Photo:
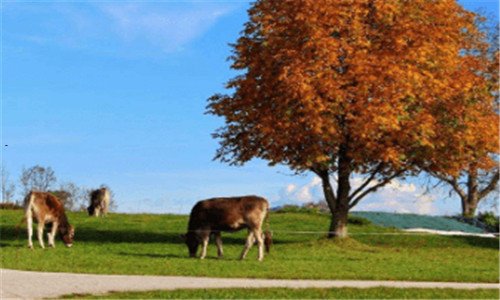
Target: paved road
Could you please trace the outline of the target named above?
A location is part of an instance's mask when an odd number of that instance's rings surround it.
[[[225,278],[186,277],[176,276],[140,276],[118,275],[104,275],[60,273],[35,272],[0,269],[1,277],[1,288],[0,299],[15,298],[51,298],[73,293],[82,293],[99,294],[114,291],[139,291],[160,289],[164,290],[184,288],[222,288],[241,287],[252,288],[275,287],[305,288],[310,287],[322,288],[341,287],[367,288],[372,287],[422,288],[487,289],[500,289],[500,284],[474,283],[437,282],[386,281],[331,280],[292,280]]]

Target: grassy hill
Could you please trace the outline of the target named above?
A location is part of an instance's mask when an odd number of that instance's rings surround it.
[[[256,259],[257,253],[255,246],[244,262],[237,259],[243,247],[245,233],[223,234],[225,258],[216,260],[216,247],[212,242],[209,246],[208,259],[202,260],[188,258],[187,249],[178,235],[184,232],[187,225],[187,216],[142,214],[112,214],[105,218],[90,218],[82,213],[69,213],[69,220],[77,229],[73,248],[65,248],[59,240],[55,249],[40,249],[35,239],[35,250],[27,249],[26,229],[24,224],[17,233],[16,226],[22,218],[22,211],[0,210],[1,268],[63,272],[118,274],[190,275],[195,276],[273,278],[346,279],[409,280],[475,282],[498,282],[499,263],[498,252],[498,240],[473,237],[454,237],[427,235],[397,235],[397,230],[356,221],[348,226],[353,238],[338,242],[325,239],[323,233],[296,233],[296,231],[322,231],[328,228],[329,216],[310,213],[273,213],[270,217],[271,228],[274,233],[274,249],[260,264]]]

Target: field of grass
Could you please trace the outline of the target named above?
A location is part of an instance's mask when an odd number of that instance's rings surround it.
[[[273,288],[265,288],[263,289],[200,289],[196,290],[188,289],[183,289],[168,291],[126,292],[115,292],[103,295],[69,295],[62,298],[115,299],[499,299],[499,290],[467,290],[445,289],[410,289],[388,288],[370,288],[366,289],[346,288],[338,289],[334,288],[328,289],[317,289],[313,288],[301,289]]]
[[[350,224],[349,229],[353,236],[345,241],[335,242],[325,239],[322,234],[293,234],[289,231],[311,231],[324,230],[328,227],[329,217],[325,215],[308,213],[273,213],[270,217],[271,228],[274,233],[274,246],[270,254],[261,263],[256,260],[256,247],[252,248],[245,262],[237,259],[243,247],[245,233],[223,234],[225,258],[216,260],[216,247],[212,242],[209,246],[208,257],[204,260],[188,258],[187,249],[178,235],[185,231],[188,216],[140,214],[112,214],[105,218],[90,218],[82,213],[69,213],[69,219],[76,229],[75,242],[72,248],[67,248],[58,240],[55,249],[40,249],[35,239],[35,250],[28,250],[25,224],[16,232],[16,226],[22,218],[22,210],[0,210],[1,258],[1,267],[13,269],[64,272],[110,274],[179,275],[221,277],[337,279],[409,280],[430,281],[485,282],[499,282],[499,240],[471,237],[452,237],[428,235],[368,235],[364,233],[395,233],[399,231],[368,224]]]

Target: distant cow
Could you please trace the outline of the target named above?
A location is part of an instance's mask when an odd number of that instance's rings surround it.
[[[64,243],[68,248],[72,246],[74,234],[74,228],[69,223],[62,204],[56,196],[46,192],[42,192],[30,191],[24,200],[25,216],[27,222],[28,240],[28,246],[33,249],[32,238],[33,230],[32,226],[33,216],[38,224],[37,236],[41,247],[44,248],[43,236],[43,232],[45,224],[52,224],[51,231],[48,235],[48,245],[55,248],[54,238],[58,231]]]
[[[87,209],[89,216],[95,216],[104,215],[104,216],[107,214],[110,200],[110,194],[109,189],[108,189],[104,187],[99,189],[95,190],[90,193],[90,205]]]
[[[216,198],[200,201],[194,206],[191,212],[188,227],[188,233],[182,236],[186,243],[191,257],[195,257],[199,244],[202,243],[202,252],[200,258],[205,258],[210,234],[214,234],[218,252],[218,256],[222,258],[223,254],[221,235],[222,231],[234,232],[246,228],[248,229],[248,233],[245,246],[240,258],[244,259],[252,245],[257,241],[259,249],[258,258],[260,262],[264,256],[263,250],[265,241],[267,253],[271,244],[271,235],[267,230],[263,241],[262,225],[268,214],[269,205],[266,199],[255,196],[241,196],[243,197],[220,198]]]

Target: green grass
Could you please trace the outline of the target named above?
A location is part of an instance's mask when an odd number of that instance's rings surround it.
[[[256,260],[256,247],[252,248],[245,262],[237,259],[243,247],[245,233],[223,234],[225,258],[216,260],[216,246],[211,242],[207,259],[203,260],[188,258],[187,248],[178,236],[185,231],[188,216],[139,214],[112,214],[105,218],[90,218],[82,213],[69,213],[69,220],[76,228],[75,242],[72,248],[65,248],[59,240],[55,249],[40,249],[35,239],[35,250],[26,248],[27,242],[25,225],[16,233],[15,227],[22,218],[22,211],[0,210],[1,268],[43,271],[109,274],[178,275],[224,277],[275,278],[397,280],[480,282],[499,282],[498,240],[472,237],[452,237],[429,235],[365,235],[361,233],[395,233],[399,231],[368,224],[348,225],[352,238],[338,242],[325,239],[322,234],[290,234],[289,231],[314,231],[327,229],[330,217],[319,214],[293,213],[271,214],[270,219],[271,227],[274,232],[274,247],[261,263]]]
[[[275,288],[266,288],[262,289],[201,289],[195,290],[189,289],[149,291],[145,292],[115,292],[103,295],[69,295],[62,298],[119,299],[208,299],[439,299],[499,299],[499,290],[467,290],[445,289],[419,289],[377,288],[362,289],[350,288],[327,288],[319,289],[315,288],[299,289]]]

